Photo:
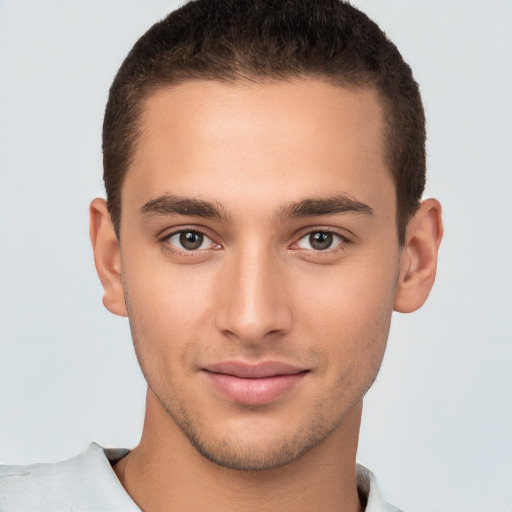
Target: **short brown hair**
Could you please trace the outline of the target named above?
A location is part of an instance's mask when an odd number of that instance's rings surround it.
[[[120,232],[121,202],[121,188],[135,151],[140,133],[140,117],[142,104],[149,95],[160,88],[192,79],[213,80],[227,82],[310,78],[321,79],[342,87],[372,87],[378,91],[385,113],[385,142],[388,165],[394,181],[397,199],[397,225],[399,241],[403,245],[407,222],[418,206],[425,184],[425,118],[418,85],[396,47],[371,19],[343,0],[194,0],[187,3],[151,27],[136,43],[122,64],[111,86],[103,124],[103,149],[104,177],[109,211],[118,237]]]

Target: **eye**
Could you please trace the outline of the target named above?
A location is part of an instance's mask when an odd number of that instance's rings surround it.
[[[217,245],[211,239],[201,232],[192,230],[181,230],[183,231],[176,232],[167,237],[166,239],[169,245],[180,251],[193,251],[217,248]]]
[[[327,231],[314,231],[301,238],[296,244],[297,248],[318,251],[324,251],[328,249],[336,248],[344,243],[345,241],[343,237],[337,234]]]

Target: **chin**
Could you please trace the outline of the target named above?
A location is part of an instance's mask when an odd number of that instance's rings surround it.
[[[240,440],[236,442],[223,440],[218,444],[214,445],[189,438],[197,451],[209,461],[226,468],[239,471],[265,471],[279,468],[293,463],[317,444],[317,440],[309,439],[295,440],[281,440],[252,442]]]
[[[207,429],[199,422],[191,422],[184,418],[174,418],[175,422],[196,450],[209,461],[226,468],[241,471],[262,471],[275,469],[285,466],[294,462],[321,443],[334,431],[341,421],[332,419],[328,420],[320,415],[316,415],[314,420],[307,425],[300,427],[300,423],[284,425],[277,425],[272,422],[251,422],[244,427],[239,424],[230,428],[226,424],[219,432],[210,425]]]

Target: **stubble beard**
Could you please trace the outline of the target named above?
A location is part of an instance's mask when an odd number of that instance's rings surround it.
[[[313,407],[313,412],[308,419],[301,418],[295,431],[289,429],[274,436],[266,436],[264,431],[259,438],[247,436],[244,431],[237,431],[235,435],[227,432],[225,436],[212,434],[212,430],[198,408],[179,398],[181,394],[178,389],[171,397],[166,391],[171,388],[148,371],[140,356],[135,342],[136,350],[142,370],[151,391],[158,401],[168,418],[197,452],[210,462],[229,469],[247,472],[258,472],[280,468],[294,462],[327,439],[339,426],[356,405],[360,402],[371,384],[361,391],[350,403],[342,390],[346,389],[345,379],[341,382],[339,395],[322,398]],[[241,413],[248,412],[258,414],[265,414],[265,406],[241,406]],[[332,415],[332,411],[340,411],[338,416]],[[269,440],[264,441],[264,436]]]
[[[273,438],[263,445],[260,439],[247,439],[242,431],[241,437],[227,436],[212,436],[211,429],[202,418],[201,412],[185,401],[180,399],[181,394],[179,388],[171,395],[165,391],[173,388],[151,371],[151,358],[149,352],[144,350],[143,335],[137,328],[130,312],[129,319],[136,355],[142,371],[149,388],[161,405],[168,417],[190,443],[195,450],[209,461],[226,468],[239,471],[265,471],[279,468],[292,463],[320,444],[336,430],[351,411],[363,398],[374,382],[376,376],[354,395],[349,396],[344,391],[351,387],[346,385],[354,376],[349,374],[341,376],[338,388],[338,394],[318,400],[314,405],[312,416],[293,432],[288,431],[284,434]],[[266,406],[246,406],[254,413]],[[128,310],[131,311],[130,302],[126,301]],[[331,414],[336,410],[340,411],[337,416]],[[382,356],[377,366],[380,367]]]
[[[273,439],[263,447],[258,440],[236,439],[227,436],[219,439],[212,438],[207,427],[196,417],[192,418],[190,412],[182,406],[175,404],[167,404],[152,390],[170,418],[197,451],[208,460],[216,464],[229,469],[241,471],[261,471],[270,470],[282,467],[295,461],[319,444],[332,433],[341,422],[343,417],[327,426],[324,415],[316,415],[312,423],[307,427],[301,427],[291,435],[284,435]]]

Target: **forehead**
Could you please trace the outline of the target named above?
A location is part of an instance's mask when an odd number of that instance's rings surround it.
[[[383,138],[383,113],[375,90],[367,88],[344,88],[309,79],[263,83],[226,84],[213,81],[188,81],[179,85],[162,88],[146,99],[141,117],[141,136],[123,189],[123,202],[140,206],[147,200],[165,193],[209,198],[225,204],[239,196],[242,207],[252,200],[262,203],[262,193],[269,197],[293,201],[309,196],[343,193],[367,202],[394,201],[394,188],[386,166]]]

